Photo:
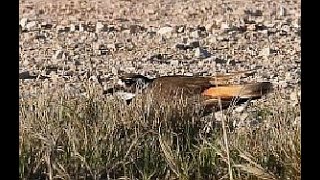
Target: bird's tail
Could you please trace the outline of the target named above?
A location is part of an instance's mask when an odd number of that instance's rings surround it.
[[[213,87],[205,90],[202,94],[206,96],[211,96],[209,97],[216,98],[227,99],[237,97],[245,99],[251,99],[260,98],[261,96],[266,94],[272,90],[272,84],[269,82],[259,82],[257,83],[246,84],[240,85],[228,85]]]

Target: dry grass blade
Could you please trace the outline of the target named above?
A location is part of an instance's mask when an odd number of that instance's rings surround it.
[[[160,147],[163,153],[164,153],[165,159],[167,162],[169,166],[173,172],[180,179],[182,179],[182,171],[178,162],[175,158],[171,149],[163,139],[160,134],[159,136],[159,141]]]

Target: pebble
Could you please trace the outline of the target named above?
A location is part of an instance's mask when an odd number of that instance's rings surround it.
[[[54,53],[53,58],[53,59],[58,60],[56,59],[61,59],[65,56],[63,56],[63,51],[62,50],[58,50]]]
[[[172,66],[178,66],[179,64],[179,60],[171,60],[170,63]]]
[[[199,31],[193,31],[190,33],[190,37],[195,38],[196,38],[196,39],[200,37],[200,35]]]
[[[226,30],[230,29],[229,25],[227,24],[229,23],[223,22],[222,21],[220,28],[222,30]]]
[[[199,47],[195,49],[195,54],[193,55],[197,58],[209,58],[211,55],[208,51]]]
[[[175,29],[173,27],[167,26],[165,27],[161,27],[158,32],[160,35],[164,35],[166,34],[173,33],[171,32]]]
[[[25,28],[28,22],[28,19],[27,18],[23,18],[19,21],[21,22],[19,24],[23,27],[21,28]]]
[[[96,27],[96,32],[98,33],[102,31],[104,27],[105,26],[101,23],[103,22],[97,22]]]
[[[259,52],[259,56],[269,56],[270,54],[270,48],[264,48]]]
[[[70,32],[74,32],[76,30],[76,26],[74,24],[70,24]]]
[[[37,25],[37,22],[35,21],[30,21],[32,22],[28,22],[26,25],[26,28],[29,29],[29,30]]]
[[[294,101],[298,101],[298,97],[297,92],[293,92],[291,93],[290,94],[290,100]]]

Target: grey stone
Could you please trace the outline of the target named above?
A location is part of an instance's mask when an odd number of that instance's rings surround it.
[[[202,58],[200,59],[204,58],[208,58],[212,55],[205,49],[203,49],[199,47],[195,49],[195,54],[193,55],[197,58]]]

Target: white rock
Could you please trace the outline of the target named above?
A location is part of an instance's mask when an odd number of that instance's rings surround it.
[[[170,63],[172,66],[178,66],[179,64],[179,60],[171,60]]]
[[[200,58],[201,54],[201,49],[200,48],[196,48],[195,51],[195,55],[194,53],[195,57]]]
[[[115,95],[120,98],[124,100],[131,100],[134,96],[135,98],[135,94],[131,93],[121,92],[116,92]]]
[[[197,31],[192,31],[190,34],[191,37],[194,38],[199,38],[200,36],[199,32]]]
[[[19,21],[21,22],[19,23],[23,28],[26,27],[28,20],[27,18],[23,18]]]
[[[291,94],[290,92],[290,100],[295,101],[299,100],[298,99],[297,93],[296,92],[292,92]]]
[[[170,33],[175,29],[173,27],[165,26],[167,27],[163,27],[159,29],[158,33],[162,35]]]
[[[269,56],[270,54],[270,48],[263,48],[259,53],[260,56]]]
[[[101,22],[97,22],[96,26],[96,30],[97,34],[98,32],[102,32],[101,31],[104,27],[104,26]]]
[[[74,24],[70,24],[70,31],[73,32],[77,29],[76,28]]]
[[[193,73],[189,72],[184,73],[185,76],[193,76]]]
[[[81,23],[79,26],[79,31],[82,32],[84,31],[84,27]]]
[[[32,21],[28,23],[27,22],[26,27],[28,29],[30,29],[36,26],[37,25],[36,21]]]
[[[222,23],[221,24],[220,29],[222,30],[226,30],[230,28],[228,24],[229,23],[224,22]]]
[[[286,88],[288,85],[289,84],[285,81],[279,81],[279,86],[282,88]]]
[[[112,44],[108,44],[105,46],[109,49],[116,49],[116,47],[114,43],[110,43]]]

